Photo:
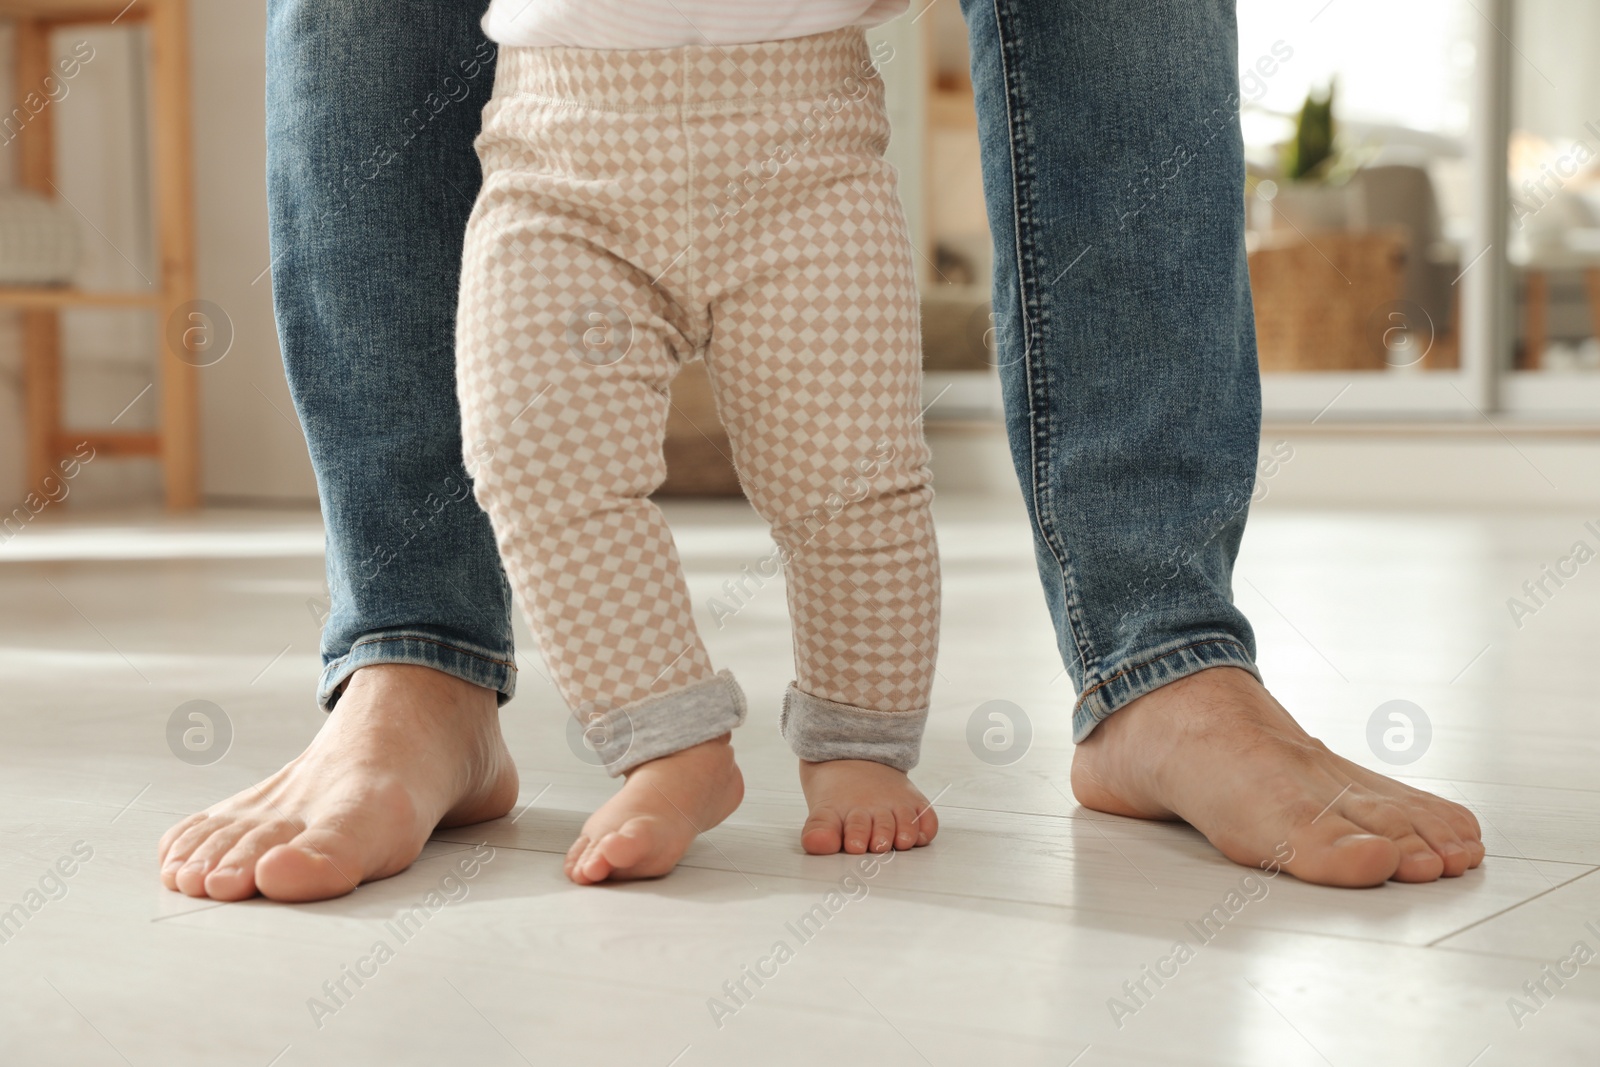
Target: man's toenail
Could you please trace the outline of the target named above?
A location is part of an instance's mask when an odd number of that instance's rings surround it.
[[[223,878],[229,878],[239,876],[242,872],[240,868],[233,866],[219,867],[211,873],[214,875]]]
[[[1442,847],[1440,851],[1442,856],[1449,857],[1459,856],[1466,854],[1466,849],[1458,844],[1451,843]]]
[[[1409,857],[1412,862],[1419,863],[1426,863],[1436,859],[1436,854],[1431,851],[1420,851],[1414,853]]]

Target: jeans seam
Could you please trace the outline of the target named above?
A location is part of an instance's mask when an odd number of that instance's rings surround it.
[[[362,638],[353,643],[342,659],[346,659],[358,649],[365,645],[394,642],[415,642],[433,645],[447,649],[454,653],[466,656],[499,666],[507,667],[514,671],[518,669],[514,662],[494,658],[476,653],[457,645],[431,638],[411,635],[397,635],[381,637]]]
[[[1017,258],[1019,305],[1022,323],[1023,359],[1026,372],[1028,406],[1029,464],[1033,512],[1039,533],[1060,573],[1064,614],[1068,632],[1087,678],[1091,661],[1098,661],[1079,617],[1079,601],[1064,545],[1060,544],[1046,501],[1053,501],[1045,475],[1050,465],[1040,460],[1041,447],[1049,449],[1049,435],[1041,435],[1037,416],[1040,397],[1048,397],[1048,390],[1036,385],[1032,328],[1034,307],[1029,295],[1031,241],[1026,235],[1030,229],[1023,224],[1025,180],[1019,171],[1018,155],[1019,129],[1026,123],[1022,102],[1015,89],[1008,60],[1009,39],[1006,32],[1001,0],[992,0],[1002,79],[1005,89],[1007,128],[1007,153],[1012,177],[1013,235]]]
[[[1082,692],[1074,706],[1075,712],[1096,692],[1133,673],[1194,648],[1210,645],[1230,645],[1240,650],[1249,659],[1248,649],[1236,640],[1231,638],[1210,638],[1183,645],[1150,659],[1127,667]]]

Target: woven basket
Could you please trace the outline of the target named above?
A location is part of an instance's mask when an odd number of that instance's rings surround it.
[[[1389,366],[1381,342],[1382,330],[1373,331],[1373,321],[1382,319],[1385,307],[1403,296],[1407,242],[1398,230],[1363,233],[1323,232],[1269,238],[1248,255],[1261,371],[1382,370]]]
[[[81,248],[78,221],[67,206],[33,192],[14,189],[0,190],[0,286],[38,286],[68,283],[77,267]]]

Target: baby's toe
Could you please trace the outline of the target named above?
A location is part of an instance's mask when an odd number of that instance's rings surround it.
[[[895,808],[893,814],[895,830],[894,847],[898,850],[910,850],[918,845],[919,830],[916,810],[908,805]]]
[[[889,852],[894,846],[896,831],[895,815],[889,810],[873,811],[873,828],[870,840],[871,851],[875,853]]]
[[[872,818],[870,812],[855,808],[849,812],[844,821],[844,852],[857,855],[864,854],[867,850],[872,830]]]
[[[589,884],[589,880],[583,875],[582,870],[585,861],[592,846],[592,842],[586,834],[580,834],[571,847],[566,855],[564,863],[564,870],[569,879],[578,884]]]
[[[613,866],[601,845],[616,835],[609,834],[599,842],[592,844],[577,864],[577,872],[580,876],[582,884],[592,884],[607,880],[613,872]]]
[[[801,837],[803,848],[807,853],[815,855],[831,855],[840,852],[843,842],[843,823],[837,813],[826,810],[812,812],[804,824]]]

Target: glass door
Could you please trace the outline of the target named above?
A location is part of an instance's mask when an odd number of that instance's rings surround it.
[[[1500,399],[1506,409],[1532,419],[1567,421],[1593,419],[1600,410],[1600,69],[1592,53],[1600,37],[1600,7],[1591,0],[1517,0],[1508,29],[1513,48],[1509,71],[1511,123],[1506,151],[1509,211],[1508,236],[1510,328],[1495,365],[1503,376]]]
[[[1502,140],[1495,108],[1482,106],[1485,40],[1494,30],[1470,0],[1239,0],[1241,121],[1246,147],[1250,266],[1267,418],[1325,421],[1410,418],[1468,419],[1494,403],[1486,368],[1497,317],[1480,314],[1501,286],[1494,226],[1479,208],[1486,195],[1477,174]]]

